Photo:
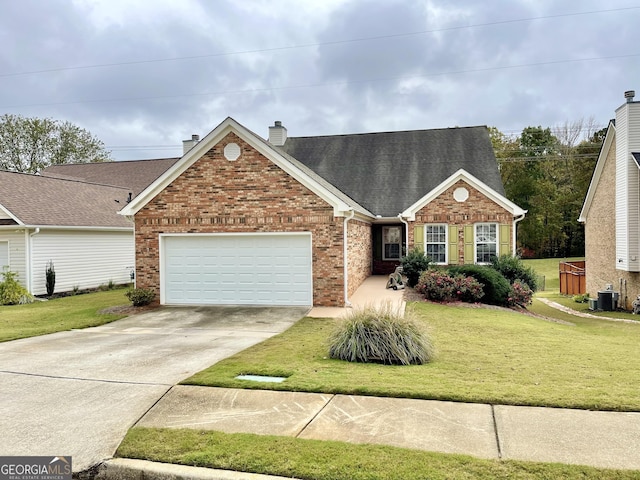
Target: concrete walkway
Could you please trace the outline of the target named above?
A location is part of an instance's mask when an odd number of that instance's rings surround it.
[[[406,304],[404,300],[404,290],[394,290],[385,288],[389,277],[385,275],[376,275],[369,277],[361,284],[353,295],[349,299],[351,303],[351,307],[342,308],[336,307],[313,307],[307,315],[311,317],[320,318],[337,318],[345,315],[357,308],[363,308],[369,306],[377,306],[389,303],[396,307],[402,312],[404,311]]]
[[[466,454],[485,459],[504,459],[588,465],[601,468],[640,469],[640,413],[624,413],[482,404],[470,404],[439,401],[291,392],[249,390],[188,386],[175,386],[136,424],[143,427],[184,428],[215,430],[230,433],[248,433],[366,444],[381,444],[420,450],[457,454]]]

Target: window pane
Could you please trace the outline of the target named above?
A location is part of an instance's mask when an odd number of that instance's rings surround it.
[[[383,229],[384,243],[400,243],[400,236],[401,232],[400,227],[387,227]]]
[[[446,246],[442,244],[428,244],[426,251],[427,256],[430,257],[433,262],[440,263],[446,263]]]
[[[399,244],[385,244],[385,256],[384,254],[385,259],[399,259],[400,257],[400,248]]]

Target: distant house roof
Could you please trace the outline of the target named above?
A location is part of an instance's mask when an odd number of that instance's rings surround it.
[[[53,165],[48,167],[41,172],[42,176],[67,179],[76,179],[91,183],[116,186],[126,188],[136,196],[178,161],[179,158],[127,161],[107,162],[76,164]]]
[[[36,226],[133,228],[128,220],[117,213],[127,202],[129,189],[88,183],[74,180],[67,180],[13,172],[0,171],[0,210],[7,216],[12,218],[17,225]]]
[[[464,169],[499,194],[504,196],[504,189],[486,126],[472,127],[311,137],[289,137],[280,149],[304,164],[371,212],[387,217],[396,216],[459,170]]]

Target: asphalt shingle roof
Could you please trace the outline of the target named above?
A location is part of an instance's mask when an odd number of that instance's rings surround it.
[[[55,165],[48,167],[41,172],[42,176],[58,178],[76,179],[91,183],[109,185],[127,188],[135,197],[143,190],[177,162],[181,158],[109,162]]]
[[[0,171],[0,204],[27,226],[72,226],[95,227],[132,227],[131,223],[124,217],[117,213],[127,202],[129,189],[88,183],[74,180],[67,180],[13,172]]]
[[[504,189],[486,126],[471,127],[312,137],[289,137],[281,149],[308,167],[371,212],[387,217],[394,217],[417,201],[461,168],[473,175],[498,193],[504,195]]]

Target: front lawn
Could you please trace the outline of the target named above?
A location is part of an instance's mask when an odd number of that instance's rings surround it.
[[[0,306],[0,342],[69,330],[101,325],[122,318],[124,315],[103,314],[97,312],[109,307],[127,304],[124,288],[107,291],[71,296],[44,301],[39,301],[26,305]]]
[[[627,324],[580,318],[566,314],[556,315],[557,311],[547,313],[575,323],[571,325],[555,323],[504,309],[473,308],[419,302],[410,305],[428,327],[437,351],[435,362],[421,366],[389,366],[349,363],[327,358],[327,338],[337,320],[305,318],[283,333],[218,363],[182,382],[199,385],[418,398],[483,403],[543,406],[622,411],[640,411],[640,397],[637,393],[637,386],[640,382],[640,357],[637,353],[640,342],[640,324]],[[239,374],[275,375],[288,377],[284,383],[262,383],[234,379]]]

